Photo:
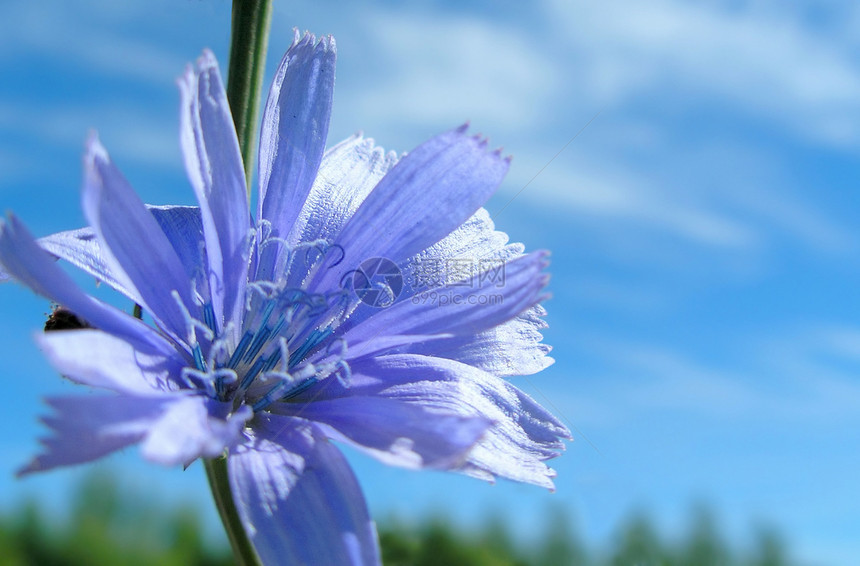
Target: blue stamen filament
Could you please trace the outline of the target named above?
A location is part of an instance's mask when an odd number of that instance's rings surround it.
[[[232,402],[234,411],[246,406],[256,412],[263,411],[276,402],[289,401],[314,385],[333,375],[348,388],[350,373],[349,365],[341,357],[346,349],[332,343],[327,346],[326,362],[319,366],[305,361],[323,346],[338,326],[337,319],[346,314],[348,307],[340,293],[328,295],[313,294],[298,288],[285,288],[286,276],[278,281],[261,281],[249,283],[245,304],[245,316],[240,333],[230,324],[220,329],[211,301],[199,300],[201,322],[195,319],[181,303],[177,293],[175,298],[182,308],[187,324],[187,345],[193,359],[193,367],[184,368],[181,378],[184,386],[223,402]],[[323,258],[328,250],[317,248],[308,252],[319,252]],[[295,255],[286,253],[287,259],[291,262]],[[203,339],[202,346],[197,336]]]
[[[198,370],[203,372],[207,371],[206,365],[203,356],[199,343],[195,343],[192,347],[192,352],[195,366]]]
[[[213,333],[217,334],[218,332],[217,323],[214,311],[214,308],[211,302],[207,302],[207,303],[203,305],[203,309],[204,323],[211,329]]]
[[[251,331],[246,331],[241,338],[239,343],[233,352],[227,364],[228,368],[235,369],[239,363],[240,360],[244,355],[248,346],[253,338]]]

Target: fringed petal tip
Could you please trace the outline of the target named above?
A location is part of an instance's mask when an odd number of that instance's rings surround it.
[[[453,129],[451,133],[462,136],[468,136],[475,145],[476,149],[487,154],[494,160],[502,163],[505,169],[505,171],[512,161],[512,156],[502,156],[503,149],[502,147],[492,150],[488,150],[489,144],[489,137],[483,136],[480,132],[473,134],[467,133],[472,124],[468,120],[461,125]]]
[[[547,485],[543,486],[551,493],[556,493],[556,488],[555,484],[553,480],[557,476],[557,472],[552,468],[547,467]]]
[[[108,163],[110,162],[110,157],[106,149],[101,143],[97,130],[90,128],[85,141],[84,166],[85,172],[85,176],[92,174],[96,174],[94,167],[97,161]]]
[[[550,275],[551,274],[543,272],[548,268],[550,264],[550,259],[551,253],[547,250],[537,250],[530,255],[536,256],[538,270],[541,274],[542,278],[546,278],[545,279],[544,283],[548,283]]]
[[[321,36],[317,39],[313,33],[306,31],[302,34],[298,27],[293,27],[294,36],[293,41],[288,50],[288,52],[296,48],[311,45],[317,48],[322,48],[323,51],[336,51],[336,43],[334,37],[330,35],[325,35]]]
[[[21,234],[25,235],[28,239],[32,239],[32,236],[29,231],[24,225],[15,213],[11,211],[6,211],[6,219],[0,219],[0,238],[16,237],[20,237]]]
[[[201,73],[213,69],[218,70],[218,65],[217,60],[213,52],[209,48],[204,48],[201,54],[196,61],[198,71]]]
[[[193,97],[201,75],[209,73],[214,73],[220,77],[220,69],[216,58],[213,52],[209,49],[205,47],[194,64],[188,63],[185,67],[183,74],[176,81],[180,89],[184,103]]]
[[[513,155],[509,154],[503,157],[502,154],[504,151],[503,145],[498,147],[492,153],[498,158],[502,159],[509,164],[513,161]]]
[[[39,471],[37,464],[37,459],[34,458],[31,462],[24,466],[17,469],[14,473],[17,479],[21,479],[35,472]]]
[[[383,159],[393,165],[395,163],[406,154],[405,152],[400,154],[393,150],[386,151],[382,146],[378,145],[373,137],[366,137],[363,131],[359,130],[332,148],[328,150],[329,152],[338,147],[346,145],[354,145],[365,153],[367,158],[372,162]]]
[[[33,457],[24,465],[18,468],[15,472],[16,478],[20,479],[35,473],[50,470],[56,466],[45,465],[43,461],[46,457],[45,453],[50,450],[51,435],[42,435],[37,438],[38,445],[43,449],[43,453]],[[47,416],[43,415],[38,417],[38,421],[46,427],[51,428],[52,419]],[[47,403],[49,399],[42,399]]]

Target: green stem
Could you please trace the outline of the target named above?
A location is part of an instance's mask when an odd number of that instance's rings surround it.
[[[260,562],[242,524],[235,505],[229,483],[227,461],[226,457],[212,459],[205,459],[204,464],[212,493],[231,545],[238,566],[259,566]]]
[[[257,121],[272,10],[271,0],[234,0],[232,12],[232,33],[227,85],[226,89],[236,129],[245,170],[249,199],[251,192],[251,182],[255,163]]]
[[[233,0],[230,56],[226,89],[236,130],[250,198],[252,176],[255,162],[256,140],[256,128],[268,40],[272,8],[270,0]],[[206,473],[215,502],[232,547],[237,564],[241,566],[260,566],[260,561],[240,520],[230,487],[226,457],[214,459],[203,459]]]

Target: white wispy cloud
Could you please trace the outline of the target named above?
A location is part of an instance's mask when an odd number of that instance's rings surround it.
[[[684,2],[677,0],[659,0],[645,3],[632,0],[611,0],[601,3],[548,0],[544,3],[548,25],[555,29],[555,36],[567,43],[571,60],[570,80],[580,86],[577,91],[603,103],[620,104],[644,94],[658,94],[666,103],[684,107],[704,96],[742,108],[755,115],[769,117],[772,123],[820,141],[841,145],[855,145],[860,135],[860,64],[842,35],[829,28],[817,28],[780,4],[750,3]]]
[[[375,9],[361,11],[361,22],[366,30],[385,30],[384,33],[367,33],[373,45],[364,88],[350,101],[351,109],[360,114],[366,122],[397,130],[405,121],[411,128],[449,128],[470,119],[480,128],[493,126],[494,134],[521,130],[542,117],[544,107],[558,80],[553,63],[542,54],[543,45],[508,25],[470,17]]]
[[[28,105],[0,103],[0,128],[7,133],[35,143],[82,152],[87,133],[94,129],[98,131],[115,159],[131,163],[175,169],[182,166],[178,137],[178,120],[174,113],[165,114],[158,108],[148,108],[138,99],[120,100],[110,105]],[[33,166],[36,156],[22,156],[23,149],[9,143],[6,154],[18,156],[9,160],[8,168],[3,171],[5,175],[15,172],[33,171]]]
[[[794,187],[783,157],[770,155],[745,140],[728,138],[703,145],[690,144],[686,132],[691,126],[671,119],[665,123],[643,111],[658,102],[706,113],[717,107],[732,112],[739,123],[751,116],[813,140],[842,144],[860,131],[860,70],[839,42],[798,20],[796,15],[748,5],[733,9],[713,3],[691,4],[668,0],[644,4],[621,0],[604,3],[546,1],[542,6],[544,22],[539,34],[525,36],[519,22],[475,17],[463,13],[441,14],[367,6],[355,12],[362,41],[344,39],[361,45],[366,66],[360,83],[351,80],[339,95],[336,113],[347,111],[351,120],[385,143],[406,138],[416,140],[469,118],[517,157],[506,188],[514,192],[525,185],[597,110],[604,113],[517,198],[586,216],[604,218],[624,231],[657,230],[697,247],[758,251],[784,234],[815,251],[842,252],[856,248],[851,233],[809,200],[808,192]]]
[[[822,325],[812,331],[790,334],[776,329],[773,336],[758,336],[725,344],[726,355],[719,361],[701,359],[693,354],[681,352],[665,344],[626,341],[596,336],[588,338],[588,350],[602,360],[604,379],[579,381],[594,385],[580,385],[575,396],[584,416],[595,414],[595,422],[582,421],[588,427],[616,426],[658,413],[666,415],[683,415],[701,422],[711,419],[735,424],[767,422],[766,430],[797,428],[831,430],[833,424],[860,423],[860,382],[855,378],[860,369],[860,328],[828,325]],[[614,416],[612,420],[601,418],[598,411],[587,410],[592,398],[594,405]],[[567,400],[560,402],[563,410],[572,411]],[[744,356],[747,350],[758,352],[758,356]]]
[[[548,168],[523,191],[527,198],[538,199],[556,206],[562,206],[578,214],[601,216],[627,230],[644,226],[673,234],[694,243],[731,248],[745,248],[757,245],[757,234],[749,227],[727,215],[722,215],[688,198],[677,198],[680,187],[675,188],[659,186],[652,180],[639,177],[634,173],[621,171],[622,167],[605,167],[590,165],[582,160],[575,160],[573,165],[561,164]],[[529,180],[527,176],[515,173],[511,180],[525,183]],[[524,172],[535,169],[537,162],[532,162],[518,170]],[[510,187],[519,187],[515,181]]]
[[[792,12],[745,6],[732,10],[714,3],[691,4],[668,0],[643,4],[622,0],[598,3],[547,1],[536,5],[544,20],[538,34],[527,34],[520,22],[459,13],[439,13],[376,5],[352,10],[342,43],[361,45],[362,80],[348,80],[339,88],[334,121],[354,124],[395,150],[399,139],[419,140],[468,119],[517,155],[507,187],[522,188],[559,148],[547,144],[547,139],[565,139],[583,124],[575,117],[604,108],[604,114],[518,198],[605,220],[628,232],[660,231],[696,246],[755,251],[774,237],[774,230],[790,234],[820,251],[854,249],[851,234],[800,195],[779,185],[789,180],[778,162],[727,161],[756,148],[687,147],[678,123],[660,123],[635,111],[641,97],[657,95],[669,104],[696,105],[728,104],[819,140],[844,141],[860,116],[860,74],[842,44],[823,31],[804,26]],[[89,11],[56,2],[48,9],[34,3],[18,5],[0,25],[0,62],[24,50],[110,76],[170,85],[187,60],[176,49],[124,32],[145,8],[94,0]],[[112,141],[112,151],[145,164],[176,167],[175,113],[151,112],[137,97],[98,110],[65,106],[41,113],[33,107],[14,110],[31,118],[33,127],[18,119],[15,126],[78,147],[86,129],[97,124]],[[701,172],[699,178],[677,176],[678,165]],[[112,117],[107,128],[93,122],[94,115]],[[632,149],[645,156],[647,163],[627,158]]]
[[[91,0],[84,3],[51,2],[15,3],[4,7],[4,16],[0,25],[0,63],[9,64],[25,53],[31,56],[36,55],[68,68],[145,81],[171,80],[179,74],[187,62],[174,51],[160,46],[150,37],[134,32],[135,15],[148,8],[144,5],[134,6],[130,3]]]

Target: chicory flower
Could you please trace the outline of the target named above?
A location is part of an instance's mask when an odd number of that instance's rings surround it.
[[[54,413],[45,420],[52,433],[23,474],[89,461],[137,443],[146,459],[172,466],[227,454],[232,493],[246,532],[264,563],[373,564],[380,562],[375,530],[355,477],[332,440],[355,447],[391,465],[457,471],[491,481],[497,476],[551,488],[553,473],[543,462],[558,455],[570,433],[558,420],[503,378],[537,372],[552,363],[541,335],[547,253],[524,254],[521,244],[510,244],[481,207],[499,185],[510,163],[462,126],[431,139],[400,159],[358,134],[325,151],[334,80],[334,39],[297,35],[277,71],[264,112],[260,141],[258,208],[252,221],[237,139],[216,61],[208,51],[181,77],[181,142],[186,168],[200,207],[149,207],[142,203],[94,135],[86,143],[83,207],[90,227],[35,240],[14,215],[0,226],[0,261],[10,276],[74,313],[90,327],[42,333],[37,339],[50,361],[65,378],[101,390],[99,394],[47,399]],[[59,256],[129,297],[151,317],[150,325],[86,294],[54,263]]]

